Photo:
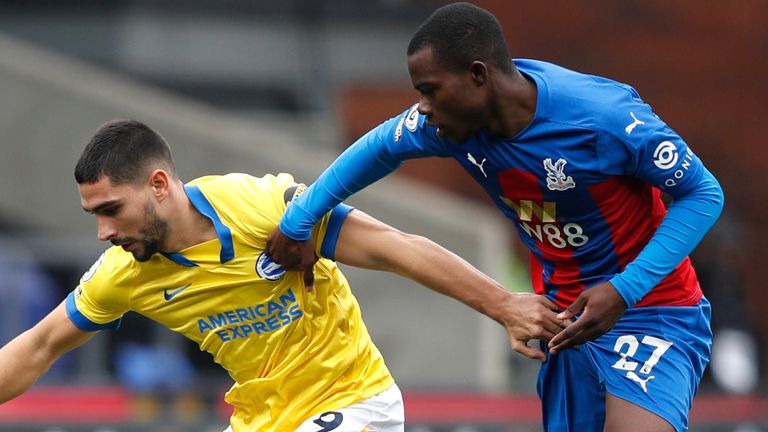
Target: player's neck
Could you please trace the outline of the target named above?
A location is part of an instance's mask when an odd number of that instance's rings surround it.
[[[169,233],[164,249],[167,252],[177,252],[185,249],[217,238],[217,235],[212,221],[197,210],[183,192],[175,206],[177,210],[171,218]]]
[[[532,122],[535,115],[538,93],[535,83],[527,79],[518,71],[514,71],[512,75],[506,76],[501,80],[492,102],[492,119],[489,128],[492,132],[504,137],[513,137],[522,131]]]

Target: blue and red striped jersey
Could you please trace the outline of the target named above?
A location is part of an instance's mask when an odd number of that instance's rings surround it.
[[[347,196],[394,170],[403,160],[430,156],[453,157],[482,186],[502,213],[513,221],[521,239],[533,255],[532,272],[535,291],[550,296],[561,308],[569,305],[585,288],[612,279],[637,257],[655,234],[667,212],[661,197],[662,190],[676,199],[695,193],[705,176],[712,177],[683,139],[657,116],[632,87],[604,78],[575,72],[556,65],[534,60],[513,60],[518,69],[537,85],[538,97],[534,120],[515,137],[503,137],[481,132],[458,144],[439,138],[435,127],[427,123],[425,116],[419,114],[416,105],[372,130],[347,150],[297,202],[304,212],[287,213],[281,224],[283,232],[290,234],[308,214],[322,214],[323,207],[331,204],[323,189],[344,190]],[[686,252],[670,265],[671,273],[662,276],[648,287],[649,291],[635,306],[693,305],[701,298],[702,292]]]

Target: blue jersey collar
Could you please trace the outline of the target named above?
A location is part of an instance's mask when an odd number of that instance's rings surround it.
[[[220,262],[223,264],[234,258],[234,249],[231,231],[220,219],[214,208],[200,190],[198,186],[190,185],[185,185],[184,188],[186,194],[195,209],[208,218],[213,224],[221,245],[220,256]],[[169,253],[161,252],[165,257],[185,267],[197,267],[197,264],[178,253]]]

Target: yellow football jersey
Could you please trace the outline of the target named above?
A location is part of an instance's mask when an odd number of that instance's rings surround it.
[[[287,174],[257,178],[242,173],[199,178],[185,185],[185,191],[196,209],[213,221],[218,238],[172,254],[157,253],[145,262],[139,262],[120,247],[110,247],[85,275],[67,300],[67,312],[76,326],[88,331],[117,327],[123,314],[133,310],[194,341],[231,375],[235,383],[224,399],[235,407],[230,422],[234,431],[291,431],[311,415],[343,407],[364,400],[389,388],[394,382],[378,350],[373,343],[361,318],[360,309],[345,278],[332,260],[337,236],[344,218],[351,208],[342,205],[324,217],[313,232],[320,258],[315,267],[315,290],[305,293],[300,272],[286,272],[263,254],[267,237],[278,224],[291,198],[303,189]]]

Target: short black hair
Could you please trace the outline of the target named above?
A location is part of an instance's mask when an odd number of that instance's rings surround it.
[[[410,41],[407,52],[409,56],[425,48],[431,48],[438,62],[443,66],[455,71],[464,70],[470,66],[473,61],[479,60],[490,64],[505,73],[512,71],[512,64],[503,33],[501,25],[494,15],[484,9],[466,2],[460,2],[444,6],[436,10],[418,29]]]
[[[83,151],[77,163],[74,174],[78,184],[91,184],[97,182],[103,176],[108,177],[112,184],[119,185],[143,181],[152,169],[160,167],[168,170],[170,174],[175,176],[175,170],[169,145],[161,135],[146,125],[136,120],[125,120],[121,119],[107,122],[98,128]]]

